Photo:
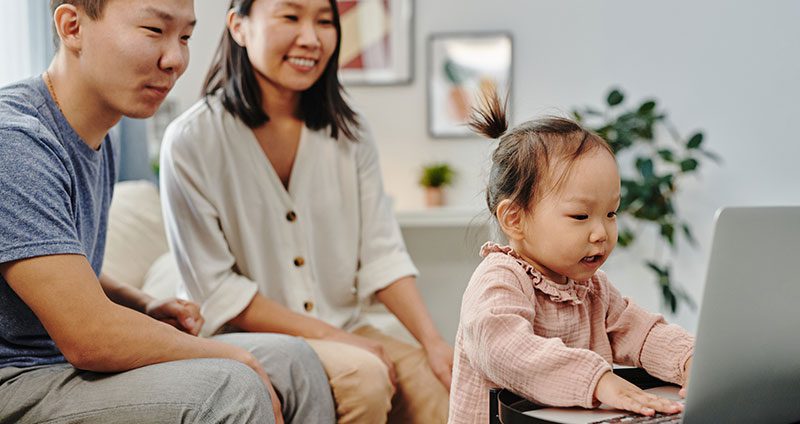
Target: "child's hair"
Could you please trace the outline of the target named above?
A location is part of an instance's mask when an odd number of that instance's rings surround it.
[[[515,204],[527,211],[532,207],[534,202],[544,196],[543,187],[551,190],[556,189],[578,158],[595,149],[603,149],[613,155],[613,151],[604,139],[570,119],[553,116],[548,116],[522,123],[508,131],[507,114],[507,99],[502,103],[496,92],[484,92],[479,107],[475,108],[469,124],[474,131],[491,139],[499,139],[499,143],[492,156],[492,166],[486,191],[487,205],[492,216],[496,217],[498,203],[505,199],[509,199]],[[553,175],[554,167],[561,160],[564,165],[559,176]],[[543,182],[547,183],[546,187],[541,186]]]

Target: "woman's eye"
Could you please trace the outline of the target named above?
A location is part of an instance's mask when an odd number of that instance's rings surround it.
[[[582,214],[578,214],[580,215],[571,215],[571,218],[578,220],[584,220],[588,219],[588,215]]]
[[[191,35],[185,35],[187,36],[183,36],[182,35],[181,40],[187,42],[191,39]]]
[[[321,19],[320,21],[319,19],[319,24],[326,25],[331,25],[333,24],[333,20],[329,19]]]
[[[145,26],[143,28],[154,33],[161,34],[164,32],[159,28],[155,27],[149,27]]]

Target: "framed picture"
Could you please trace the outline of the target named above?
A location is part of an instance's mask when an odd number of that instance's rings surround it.
[[[431,136],[438,138],[474,137],[474,135],[466,125],[479,94],[485,90],[496,90],[502,99],[511,93],[512,69],[512,36],[507,33],[469,33],[465,34],[435,34],[430,37],[428,47],[428,129]]]
[[[337,0],[342,28],[342,38],[339,61],[340,70],[339,75],[342,82],[347,85],[389,85],[408,84],[412,81],[413,59],[413,0]]]

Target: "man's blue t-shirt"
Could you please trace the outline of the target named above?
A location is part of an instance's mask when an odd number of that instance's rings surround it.
[[[99,150],[94,150],[85,143],[69,124],[55,103],[41,77],[34,77],[0,89],[0,263],[53,254],[84,254],[99,276],[104,253],[107,218],[115,177],[115,161],[113,148],[107,135]],[[64,357],[30,308],[23,302],[0,274],[0,368],[9,366],[24,367],[65,362]],[[85,311],[88,318],[92,311]]]

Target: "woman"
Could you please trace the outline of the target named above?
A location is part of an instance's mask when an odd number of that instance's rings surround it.
[[[201,303],[206,320],[202,334],[213,334],[225,326],[251,332],[276,332],[305,337],[321,358],[333,390],[339,422],[385,423],[389,410],[392,422],[445,422],[453,351],[437,332],[415,286],[416,269],[411,262],[381,183],[376,147],[354,111],[346,104],[337,75],[341,30],[334,0],[233,0],[227,18],[227,27],[204,86],[204,98],[169,127],[162,148],[161,176],[166,225],[189,298]],[[422,345],[422,349],[396,340],[365,324],[359,313],[359,305],[374,300],[384,303]]]

